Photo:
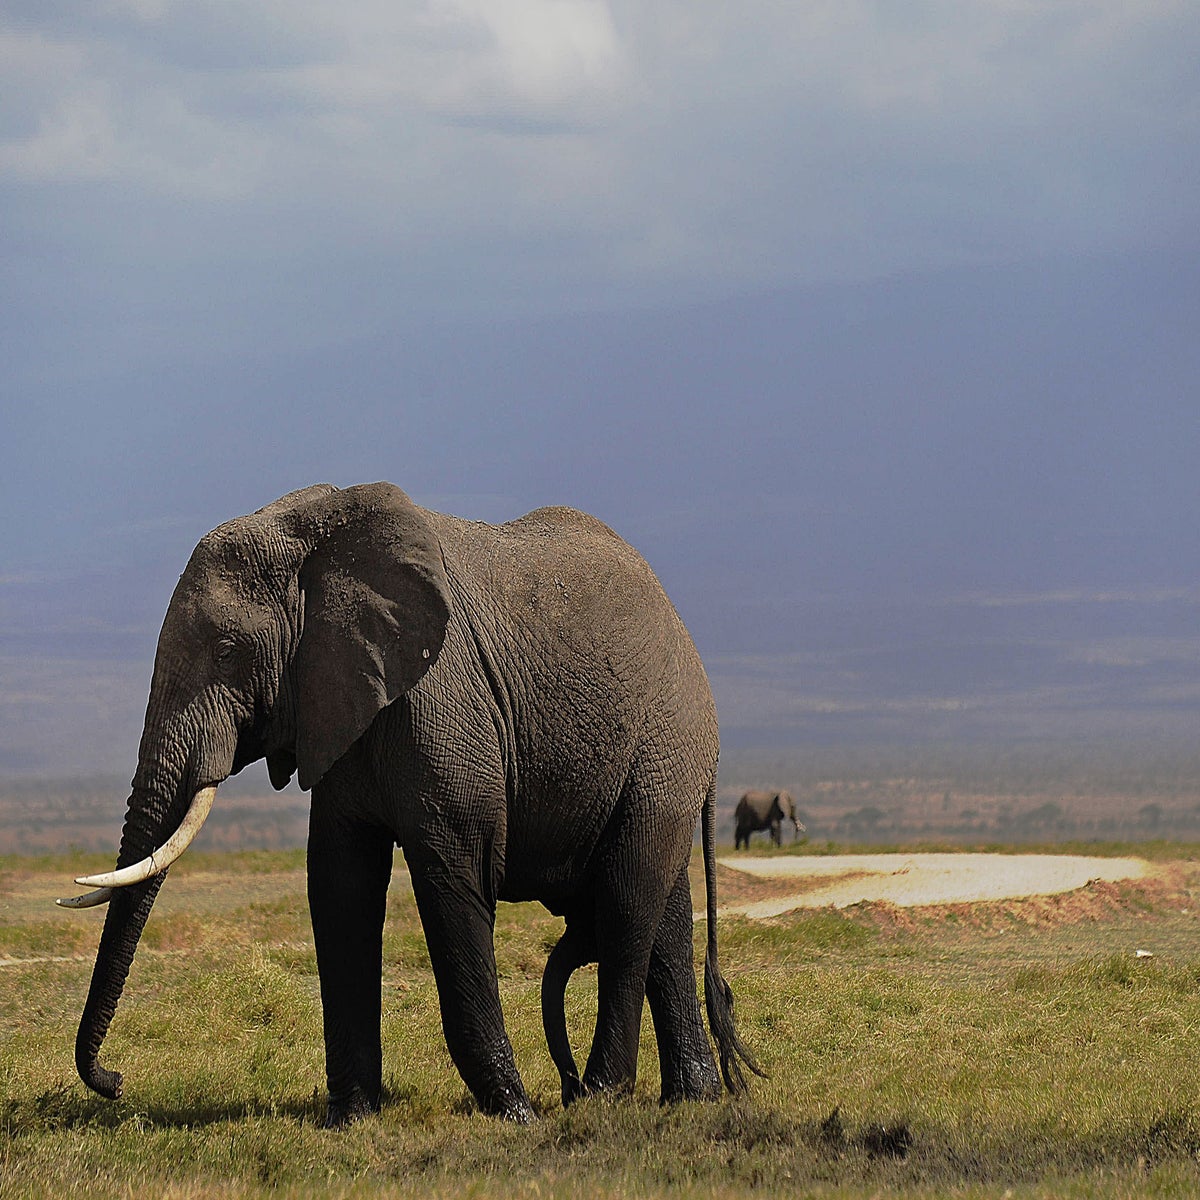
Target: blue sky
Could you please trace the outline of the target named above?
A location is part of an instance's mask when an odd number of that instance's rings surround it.
[[[1200,506],[1196,465],[1200,448],[1200,9],[1188,2],[768,3],[429,0],[425,4],[11,0],[0,5],[0,500],[0,771],[131,770],[155,635],[175,577],[203,531],[301,484],[390,478],[429,506],[498,521],[544,503],[574,503],[606,519],[648,554],[699,640],[730,741],[1188,736],[1200,708]]]

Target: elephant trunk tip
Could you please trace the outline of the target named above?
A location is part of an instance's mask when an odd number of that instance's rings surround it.
[[[116,1100],[121,1097],[123,1084],[123,1077],[120,1072],[107,1070],[97,1063],[93,1063],[86,1072],[81,1070],[80,1074],[83,1081],[89,1088],[107,1099]]]
[[[81,1079],[89,1089],[110,1100],[118,1100],[122,1093],[123,1077],[120,1072],[108,1070],[100,1066],[97,1055],[93,1053],[77,1053],[76,1060],[77,1069]]]

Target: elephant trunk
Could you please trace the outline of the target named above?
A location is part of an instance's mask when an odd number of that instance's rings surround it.
[[[121,1095],[122,1075],[101,1067],[97,1056],[113,1018],[143,930],[166,873],[165,869],[133,885],[113,888],[76,1041],[76,1065],[81,1079],[89,1088],[112,1100]],[[180,803],[165,804],[157,794],[136,788],[129,801],[117,863],[118,869],[132,867],[155,853],[164,841],[163,830],[174,828]]]
[[[80,1077],[88,1087],[109,1099],[116,1099],[121,1095],[122,1074],[101,1067],[98,1060],[99,1050],[113,1018],[143,929],[165,874],[159,874],[143,883],[115,892],[109,904],[88,994],[76,1039],[75,1060]]]

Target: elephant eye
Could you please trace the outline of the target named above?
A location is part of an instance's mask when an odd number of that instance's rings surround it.
[[[214,659],[220,664],[225,665],[231,662],[237,654],[237,642],[231,637],[220,637],[215,644],[213,652]]]

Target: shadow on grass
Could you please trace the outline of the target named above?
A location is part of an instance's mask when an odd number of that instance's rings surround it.
[[[947,1188],[968,1185],[1023,1184],[1099,1170],[1144,1170],[1171,1162],[1185,1164],[1200,1182],[1200,1117],[1187,1109],[1156,1115],[1150,1121],[1088,1133],[1070,1133],[1059,1128],[998,1128],[966,1122],[951,1128],[896,1112],[867,1112],[850,1121],[836,1108],[823,1118],[794,1118],[779,1110],[731,1099],[715,1105],[691,1104],[654,1112],[642,1105],[586,1100],[534,1126],[524,1151],[529,1170],[551,1169],[565,1157],[602,1175],[618,1175],[636,1165],[640,1176],[662,1182],[787,1188],[830,1181]]]
[[[1147,1122],[1076,1135],[1058,1128],[993,1128],[968,1122],[951,1128],[896,1113],[867,1113],[848,1121],[837,1107],[823,1118],[793,1119],[782,1112],[743,1101],[727,1101],[714,1106],[686,1105],[666,1111],[658,1123],[644,1118],[627,1131],[623,1114],[578,1105],[545,1124],[538,1134],[545,1145],[584,1159],[600,1171],[639,1161],[660,1179],[677,1181],[681,1163],[691,1163],[687,1173],[694,1182],[733,1183],[777,1187],[822,1181],[891,1183],[895,1185],[945,1187],[1031,1183],[1098,1170],[1146,1170],[1171,1162],[1185,1164],[1200,1178],[1200,1117],[1188,1109],[1158,1114]]]
[[[743,1186],[790,1190],[826,1183],[949,1189],[969,1185],[1025,1184],[1101,1171],[1139,1171],[1173,1163],[1200,1181],[1200,1117],[1185,1108],[1081,1134],[1054,1127],[991,1126],[965,1119],[951,1126],[896,1112],[863,1112],[849,1119],[836,1107],[823,1117],[801,1117],[747,1100],[660,1107],[649,1101],[590,1098],[545,1116],[531,1127],[510,1126],[474,1112],[452,1111],[402,1087],[386,1096],[382,1114],[365,1122],[366,1141],[334,1132],[321,1135],[337,1141],[312,1143],[309,1153],[331,1154],[339,1172],[359,1172],[363,1147],[372,1147],[370,1169],[380,1177],[434,1182],[504,1176],[512,1180],[573,1176],[603,1180],[634,1180],[642,1189],[683,1184],[705,1188]],[[292,1158],[288,1136],[270,1123],[317,1128],[324,1118],[324,1096],[277,1104],[249,1098],[134,1107],[81,1095],[77,1086],[62,1084],[28,1100],[0,1102],[0,1134],[15,1140],[49,1133],[123,1130],[139,1134],[255,1121],[262,1152],[276,1155],[275,1181],[301,1178],[312,1165]]]
[[[81,1092],[80,1086],[69,1083],[61,1083],[28,1100],[0,1100],[0,1130],[12,1138],[50,1131],[99,1129],[111,1130],[131,1125],[144,1129],[171,1128],[197,1128],[224,1122],[235,1122],[258,1118],[274,1118],[319,1124],[324,1121],[325,1099],[315,1094],[308,1100],[277,1103],[260,1099],[198,1099],[181,1104],[159,1103],[132,1104],[124,1100],[112,1101]]]

